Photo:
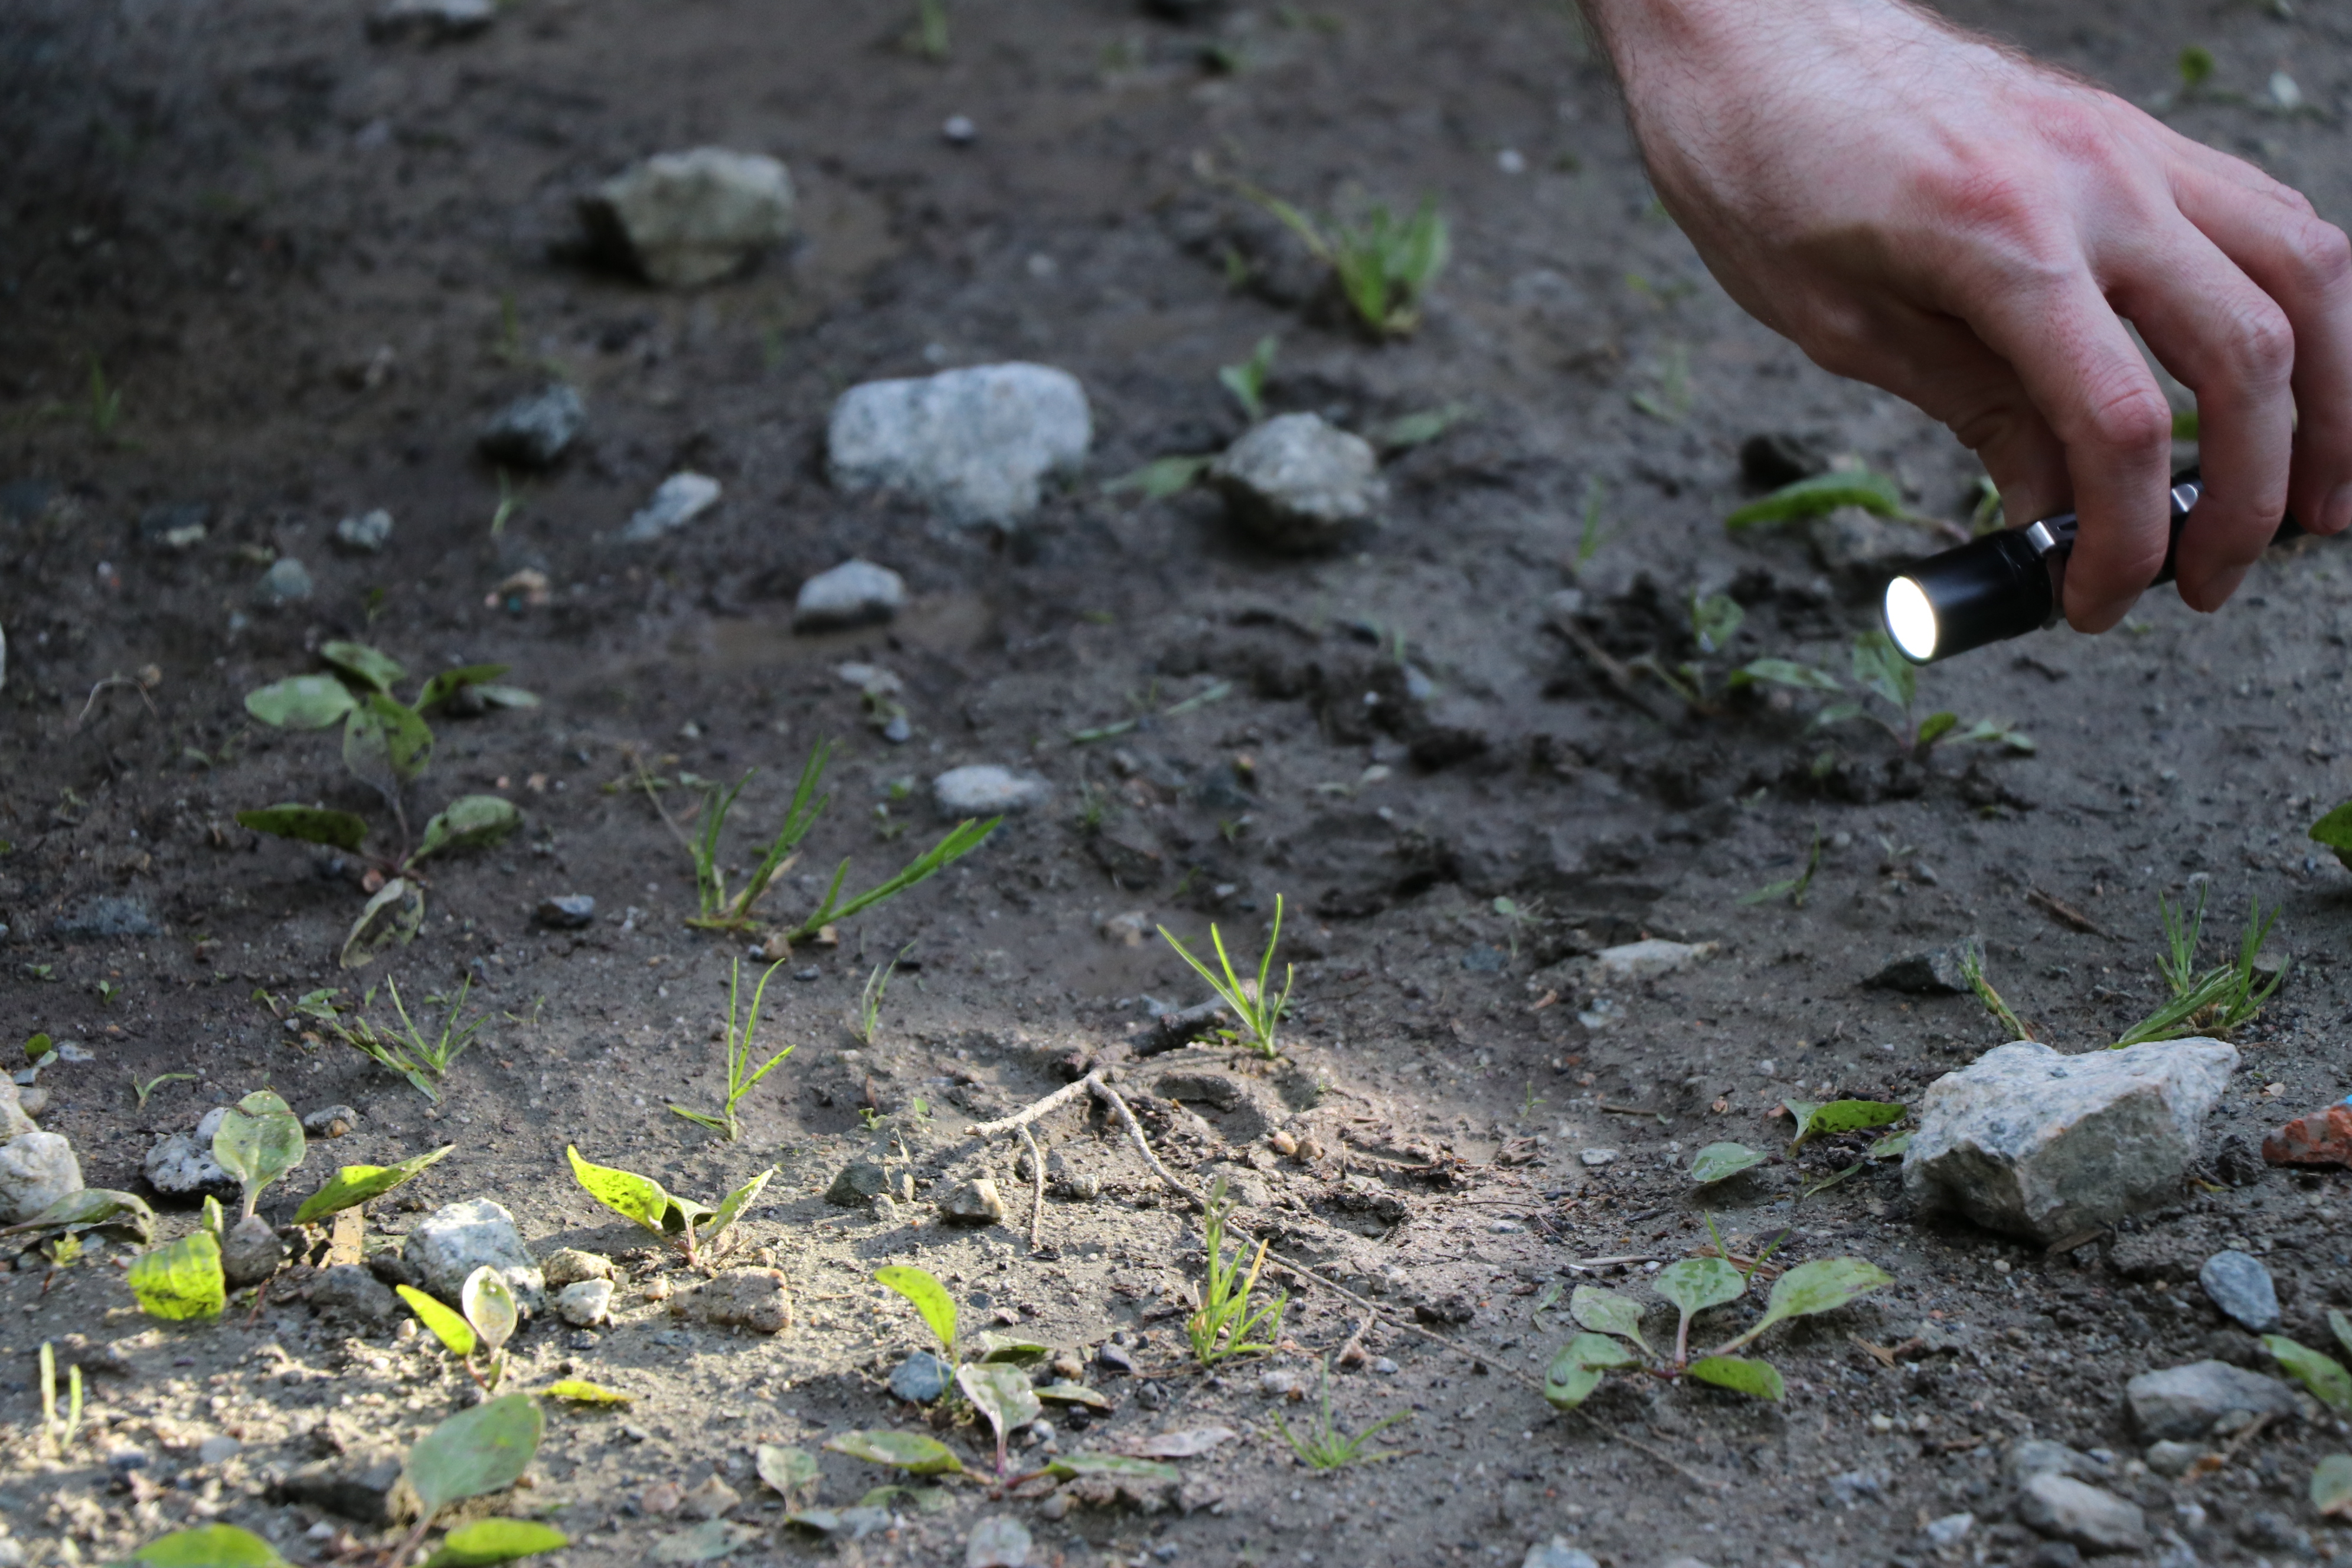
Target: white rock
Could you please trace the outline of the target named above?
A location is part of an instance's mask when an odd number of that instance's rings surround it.
[[[1674,973],[1692,963],[1710,956],[1717,950],[1715,943],[1687,944],[1657,939],[1649,939],[1601,950],[1593,959],[1596,976],[1605,984],[1633,984]]]
[[[143,1163],[144,1178],[161,1197],[193,1201],[208,1194],[226,1201],[237,1197],[242,1185],[211,1157],[208,1139],[200,1141],[184,1133],[173,1133],[161,1140],[148,1152]]]
[[[2017,1508],[2020,1520],[2042,1533],[2068,1541],[2089,1552],[2117,1552],[2144,1548],[2149,1543],[2142,1509],[2098,1488],[2060,1474],[2045,1473],[2034,1477],[2021,1489]]]
[[[782,241],[792,233],[794,195],[786,165],[769,156],[704,147],[653,156],[608,181],[580,203],[581,216],[593,243],[660,286],[684,289],[715,281],[740,268],[760,252]]]
[[[478,1199],[446,1205],[418,1224],[408,1235],[403,1249],[404,1259],[419,1274],[425,1289],[447,1302],[457,1304],[465,1280],[476,1268],[487,1265],[497,1268],[526,1311],[537,1311],[543,1304],[543,1274],[524,1247],[510,1212],[492,1200]]]
[[[394,520],[387,510],[377,509],[370,511],[343,518],[336,525],[335,537],[339,544],[351,551],[370,554],[381,552],[393,532]]]
[[[1555,1535],[1549,1542],[1532,1544],[1523,1558],[1521,1568],[1599,1568],[1596,1560],[1586,1552],[1570,1546],[1564,1537]]]
[[[1286,551],[1311,551],[1337,544],[1386,500],[1386,485],[1378,476],[1376,454],[1368,441],[1331,426],[1315,414],[1291,414],[1263,422],[1233,444],[1209,468],[1207,478],[1224,497],[1238,524],[1268,546]]]
[[[38,1131],[37,1125],[22,1107],[20,1090],[12,1079],[0,1073],[0,1144],[29,1132]]]
[[[209,1109],[195,1124],[193,1136],[199,1144],[209,1150],[212,1141],[231,1108],[225,1106],[216,1106]]]
[[[1601,1167],[1613,1163],[1621,1156],[1615,1149],[1594,1147],[1580,1151],[1579,1157],[1581,1163],[1588,1167]]]
[[[314,591],[313,579],[305,565],[298,559],[289,556],[278,559],[264,573],[252,589],[252,598],[258,606],[270,607],[310,600]]]
[[[934,803],[940,814],[952,818],[982,817],[1024,813],[1045,801],[1050,795],[1050,785],[1041,776],[992,764],[971,764],[950,770],[933,780]]]
[[[828,467],[834,484],[848,491],[879,487],[912,493],[959,526],[1011,526],[1037,509],[1045,476],[1082,465],[1091,444],[1091,419],[1084,388],[1065,371],[1035,364],[1013,363],[947,371],[927,378],[872,382],[851,388],[835,402],[828,427]]]
[[[603,1279],[591,1279],[570,1284],[559,1291],[554,1298],[555,1311],[567,1322],[578,1327],[594,1327],[607,1319],[614,1289],[613,1281]]]
[[[2068,1056],[2032,1041],[2011,1042],[1930,1084],[1921,1099],[1920,1123],[1904,1162],[1905,1192],[1919,1208],[1953,1207],[1984,1226],[2048,1241],[2110,1223],[2128,1214],[2174,1201],[2200,1142],[2204,1120],[2238,1061],[2236,1049],[2217,1040],[2195,1038]]]
[[[1964,1511],[1940,1517],[1930,1521],[1923,1530],[1931,1546],[1941,1549],[1956,1546],[1970,1532],[1976,1521],[1973,1513]]]
[[[685,525],[717,504],[723,489],[716,479],[689,470],[669,475],[656,490],[646,505],[634,515],[620,535],[625,542],[640,542],[656,539]]]
[[[478,440],[479,450],[490,462],[541,470],[553,465],[576,438],[586,423],[587,412],[580,394],[568,384],[555,384],[538,393],[520,397],[503,407],[485,427]]]
[[[794,607],[793,628],[800,632],[828,631],[890,621],[904,605],[907,588],[899,574],[860,559],[854,559],[807,579],[801,586]]]
[[[2126,1402],[2143,1441],[2189,1440],[2206,1436],[2224,1416],[2239,1412],[2293,1419],[2301,1408],[2294,1390],[2281,1381],[2210,1359],[2148,1373],[2131,1378],[2125,1387]]]
[[[68,1141],[60,1134],[37,1131],[21,1134],[0,1147],[0,1212],[12,1224],[26,1222],[57,1201],[83,1188],[84,1184],[77,1158]]]

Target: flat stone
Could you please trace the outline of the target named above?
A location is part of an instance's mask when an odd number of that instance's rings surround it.
[[[1284,415],[1263,422],[1234,442],[1207,470],[1207,480],[1223,495],[1237,525],[1268,548],[1295,552],[1328,549],[1344,542],[1387,500],[1373,447],[1360,437],[1335,427],[1313,413]]]
[[[1590,1553],[1570,1545],[1564,1537],[1556,1535],[1549,1541],[1531,1545],[1523,1558],[1521,1568],[1599,1568],[1597,1562]]]
[[[85,1187],[79,1166],[69,1141],[60,1134],[37,1131],[20,1134],[0,1147],[0,1213],[12,1224],[27,1222],[54,1203]]]
[[[717,505],[723,489],[719,480],[693,471],[680,471],[665,478],[645,507],[634,514],[620,534],[624,542],[643,542],[661,537],[682,527]]]
[[[388,542],[394,528],[394,521],[390,512],[383,508],[345,517],[336,524],[334,537],[339,545],[353,552],[368,554],[381,553]]]
[[[609,1280],[616,1278],[616,1268],[610,1259],[599,1255],[574,1248],[560,1248],[541,1259],[544,1288],[553,1291],[583,1281],[599,1279]]]
[[[904,580],[898,573],[861,559],[854,559],[806,579],[802,584],[795,602],[793,627],[796,632],[812,633],[843,629],[891,621],[907,600]]]
[[[229,1289],[236,1289],[259,1283],[274,1275],[284,1261],[286,1247],[268,1222],[257,1215],[241,1218],[221,1240],[221,1263],[223,1277]]]
[[[165,933],[143,901],[113,894],[92,899],[71,913],[58,920],[52,929],[57,936],[71,941],[161,937]]]
[[[2038,1475],[2059,1474],[2081,1479],[2097,1480],[2108,1479],[2108,1468],[2092,1458],[2055,1440],[2030,1438],[2012,1443],[2005,1458],[2004,1469],[2011,1485],[2021,1487]]]
[[[368,1447],[299,1468],[285,1477],[277,1489],[283,1501],[319,1508],[365,1525],[383,1527],[395,1521],[394,1492],[404,1467],[399,1451]]]
[[[2212,1359],[2141,1374],[2127,1382],[2124,1396],[2142,1441],[2201,1439],[2224,1417],[2239,1412],[2292,1419],[2301,1413],[2295,1391],[2281,1381]]]
[[[1711,955],[1717,950],[1714,943],[1688,944],[1656,939],[1649,939],[1601,950],[1592,959],[1596,977],[1604,984],[1633,984],[1668,974]]]
[[[1018,1519],[1009,1514],[988,1516],[976,1521],[965,1542],[964,1568],[1031,1568],[1034,1543],[1028,1530]]]
[[[742,1326],[762,1333],[776,1333],[791,1325],[793,1319],[792,1300],[784,1273],[775,1268],[740,1268],[726,1271],[672,1300],[670,1312],[716,1326]]]
[[[1038,509],[1046,477],[1082,466],[1091,445],[1091,416],[1084,389],[1073,375],[1048,366],[1013,363],[947,371],[927,378],[877,381],[853,387],[835,402],[828,426],[828,463],[832,481],[845,491],[878,488],[908,493],[959,526],[1012,526]]]
[[[2198,1278],[2206,1294],[2220,1310],[2255,1335],[2276,1332],[2282,1319],[2273,1279],[2264,1265],[2248,1253],[2232,1249],[2216,1253],[2205,1261]]]
[[[160,1140],[145,1156],[142,1170],[148,1183],[160,1197],[194,1202],[208,1194],[226,1201],[239,1197],[242,1184],[212,1159],[208,1145],[185,1133],[175,1133]]]
[[[2087,1552],[2107,1552],[2141,1550],[2149,1544],[2143,1510],[2137,1506],[2100,1489],[2063,1475],[2047,1473],[2032,1478],[2021,1489],[2016,1509],[2021,1521],[2041,1533],[2071,1542]]]
[[[992,1179],[982,1177],[958,1184],[940,1201],[939,1206],[942,1218],[951,1224],[981,1226],[1003,1223],[1006,1215],[1005,1205]]]
[[[909,1355],[892,1371],[888,1380],[888,1386],[892,1394],[902,1400],[919,1405],[928,1405],[942,1396],[952,1382],[954,1369],[940,1357],[928,1351],[919,1351]]]
[[[912,1187],[908,1173],[870,1158],[855,1159],[838,1173],[824,1194],[826,1201],[838,1206],[854,1207],[869,1205],[876,1198],[886,1196],[900,1201],[911,1200]]]
[[[496,18],[495,0],[389,0],[368,16],[367,28],[370,37],[377,41],[413,38],[429,41],[446,41],[472,36],[487,29]]]
[[[1050,797],[1051,785],[1041,776],[992,764],[971,764],[950,770],[933,779],[934,804],[941,816],[959,818],[1016,815],[1029,811]]]
[[[492,1200],[478,1199],[445,1205],[418,1224],[406,1237],[402,1255],[418,1275],[425,1290],[446,1302],[457,1305],[465,1279],[479,1266],[497,1268],[525,1312],[537,1312],[544,1304],[542,1271],[525,1247],[510,1212]]]
[[[593,1328],[608,1320],[614,1289],[614,1282],[605,1279],[588,1279],[569,1284],[554,1293],[553,1302],[556,1312],[568,1323],[578,1328]]]
[[[2028,1236],[2043,1243],[2113,1223],[2129,1214],[2176,1201],[2200,1143],[2204,1121],[2239,1060],[2235,1048],[2220,1041],[2194,1038],[2067,1056],[2033,1041],[2011,1042],[1930,1084],[1920,1100],[1920,1121],[1903,1165],[1906,1193],[1918,1209],[1952,1208],[1990,1229]]]
[[[299,559],[289,556],[278,559],[265,571],[253,588],[251,596],[257,606],[270,607],[308,601],[313,595],[314,584],[310,573]]]
[[[1983,955],[1983,938],[1971,935],[1961,942],[1898,958],[1863,982],[1865,986],[1916,994],[1966,994],[1971,991],[1963,970],[1964,961],[1972,955],[1980,964]]]
[[[403,1312],[402,1303],[394,1291],[359,1264],[338,1264],[329,1267],[309,1289],[307,1299],[313,1309],[322,1313],[348,1317],[374,1326],[395,1322]]]
[[[312,1111],[303,1117],[302,1123],[306,1132],[311,1135],[336,1138],[345,1136],[359,1126],[362,1120],[360,1113],[353,1108],[344,1104],[334,1104]]]
[[[1924,1527],[1923,1533],[1931,1546],[1938,1550],[1958,1546],[1971,1531],[1976,1522],[1973,1513],[1964,1511],[1937,1518]]]
[[[593,247],[660,287],[690,289],[725,278],[792,235],[795,197],[787,166],[772,157],[708,146],[652,156],[606,182],[580,202],[580,216]]]
[[[592,895],[573,894],[551,897],[541,901],[534,910],[534,919],[541,925],[551,929],[565,930],[583,929],[593,923],[597,902]]]
[[[2195,1465],[2204,1451],[2200,1444],[2167,1440],[2151,1444],[2142,1457],[2150,1470],[2168,1479],[2178,1479]]]
[[[240,1439],[224,1434],[205,1437],[197,1446],[196,1458],[199,1464],[208,1466],[223,1464],[241,1453],[244,1446]]]
[[[1580,1163],[1588,1167],[1600,1167],[1613,1163],[1621,1157],[1617,1150],[1601,1147],[1592,1147],[1580,1151],[1579,1156]]]
[[[585,426],[587,412],[580,394],[568,384],[557,384],[508,404],[488,423],[478,439],[478,450],[491,463],[533,469],[551,468],[572,444]]]

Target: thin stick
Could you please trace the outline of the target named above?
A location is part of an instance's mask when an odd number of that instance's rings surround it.
[[[1101,1071],[1097,1069],[1013,1115],[993,1122],[975,1124],[967,1129],[971,1139],[985,1141],[1024,1127],[1087,1092],[1090,1087],[1102,1082]]]
[[[1029,1237],[1032,1253],[1040,1250],[1040,1236],[1045,1188],[1045,1164],[1041,1150],[1026,1123],[1023,1123],[1018,1130],[1031,1159],[1033,1168],[1034,1192]]]

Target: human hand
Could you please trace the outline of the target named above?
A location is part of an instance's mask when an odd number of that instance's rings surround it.
[[[2074,507],[2081,528],[2064,583],[2067,618],[2084,632],[2112,627],[2159,571],[2167,550],[2170,407],[2123,322],[2198,396],[2205,493],[2179,544],[2181,597],[2205,612],[2224,604],[2291,508],[2308,530],[2333,534],[2352,524],[2352,246],[2299,195],[2249,164],[2184,138],[2120,100],[1888,0],[1585,0],[1623,79],[1633,122],[1660,195],[1732,297],[1829,370],[1893,391],[1943,422],[1985,462],[2013,525]]]

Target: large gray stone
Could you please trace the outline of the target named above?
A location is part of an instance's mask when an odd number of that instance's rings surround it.
[[[952,769],[933,780],[933,793],[936,807],[943,816],[963,818],[1022,814],[1041,803],[1050,795],[1050,785],[1042,777],[992,764],[973,764]]]
[[[860,559],[853,559],[806,580],[800,588],[794,607],[793,628],[800,633],[828,631],[890,621],[904,605],[907,590],[899,574]]]
[[[854,387],[835,401],[828,428],[828,467],[834,484],[846,490],[883,488],[914,494],[958,526],[1011,526],[1036,510],[1046,476],[1082,465],[1091,445],[1091,417],[1084,389],[1073,375],[1048,366],[1013,363],[947,371],[927,378],[871,382]]]
[[[6,1074],[0,1074],[0,1143],[4,1143],[29,1132],[39,1131],[37,1125],[23,1108],[18,1086]]]
[[[1375,451],[1364,439],[1333,426],[1315,414],[1291,414],[1267,420],[1243,436],[1209,468],[1208,479],[1223,495],[1237,524],[1270,548],[1300,552],[1338,544],[1385,501],[1387,486],[1379,477]]]
[[[404,1310],[400,1300],[394,1291],[361,1265],[346,1263],[330,1266],[310,1288],[307,1298],[315,1311],[350,1318],[365,1324],[381,1325],[397,1321]]]
[[[417,1273],[427,1291],[446,1301],[457,1305],[465,1279],[479,1266],[496,1267],[526,1310],[537,1312],[543,1305],[543,1274],[524,1246],[510,1212],[492,1200],[478,1199],[447,1205],[435,1212],[411,1231],[404,1245],[403,1258]]]
[[[2210,1359],[2179,1366],[2144,1373],[2130,1380],[2125,1388],[2126,1404],[2143,1442],[2194,1439],[2207,1436],[2221,1418],[2237,1412],[2289,1419],[2300,1414],[2300,1404],[2294,1390],[2278,1380]]]
[[[593,243],[655,284],[688,289],[717,280],[737,271],[761,252],[785,240],[792,232],[795,195],[786,165],[771,157],[709,146],[650,157],[605,183],[580,203],[580,214]]]
[[[2274,1333],[2282,1318],[2274,1283],[2265,1265],[2246,1252],[2231,1249],[2216,1253],[2204,1263],[2200,1273],[2200,1283],[2207,1295],[2220,1310],[2254,1334]]]
[[[1951,1207],[1988,1228],[2053,1241],[2177,1199],[2202,1134],[2203,1121],[2238,1061],[2236,1049],[2218,1040],[2193,1038],[2069,1056],[2031,1040],[2009,1043],[1930,1084],[1921,1100],[1920,1123],[1903,1163],[1906,1194],[1922,1208]]]
[[[158,1142],[144,1157],[143,1173],[151,1187],[163,1198],[195,1202],[207,1194],[228,1202],[241,1196],[241,1184],[211,1157],[208,1139],[202,1142],[185,1133],[174,1133]]]
[[[2042,1473],[2027,1481],[2021,1489],[2016,1510],[2021,1521],[2043,1534],[2070,1542],[2085,1552],[2105,1552],[2140,1550],[2149,1544],[2144,1515],[2137,1506],[2100,1489],[2058,1473]]]
[[[57,1133],[37,1131],[21,1134],[0,1146],[0,1213],[10,1225],[28,1221],[58,1200],[83,1188],[84,1184],[77,1158],[68,1139]]]
[[[559,383],[541,392],[516,399],[499,411],[485,427],[478,442],[482,455],[493,463],[541,470],[553,465],[578,437],[586,421],[586,407],[577,390]]]

